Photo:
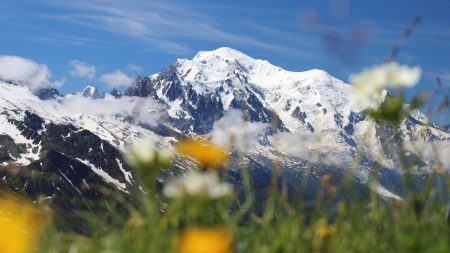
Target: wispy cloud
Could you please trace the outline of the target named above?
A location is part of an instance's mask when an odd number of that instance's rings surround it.
[[[41,18],[56,20],[124,36],[137,41],[141,42],[141,52],[159,50],[179,55],[191,53],[191,47],[187,41],[192,40],[210,41],[229,46],[256,48],[272,52],[283,53],[292,53],[301,57],[309,57],[310,53],[301,50],[297,47],[289,47],[282,43],[276,42],[294,36],[289,36],[290,31],[285,31],[284,36],[278,36],[276,40],[269,41],[251,33],[230,31],[228,27],[224,27],[224,23],[218,24],[214,16],[207,11],[212,5],[205,7],[195,5],[189,6],[177,1],[165,2],[134,0],[130,1],[82,0],[75,2],[48,0],[44,3],[55,8],[61,8],[63,14],[56,14],[47,12],[41,14]],[[233,17],[233,22],[239,22],[240,17]],[[242,19],[243,25],[246,20]]]
[[[99,41],[98,40],[91,38],[77,36],[73,36],[60,34],[49,34],[45,36],[42,35],[24,36],[30,40],[38,40],[51,43],[55,45],[69,45],[84,46],[90,44],[96,43]]]
[[[100,81],[101,81],[107,84],[112,87],[125,86],[129,86],[132,84],[133,80],[133,79],[123,72],[119,70],[117,70],[111,73],[100,75]]]
[[[136,73],[140,73],[144,71],[144,68],[138,65],[131,63],[127,64],[127,66],[128,71],[130,71]]]
[[[72,60],[70,63],[70,64],[72,68],[70,71],[70,74],[75,77],[86,77],[90,79],[92,79],[95,77],[96,71],[96,67],[87,63],[80,61],[76,60]]]

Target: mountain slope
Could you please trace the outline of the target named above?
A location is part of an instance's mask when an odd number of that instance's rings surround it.
[[[152,126],[158,119],[151,110],[162,109],[149,99],[127,98],[117,100],[110,96],[95,100],[81,96],[60,97],[40,99],[26,87],[13,84],[0,82],[0,185],[24,192],[34,199],[40,199],[51,202],[54,210],[62,210],[68,219],[81,220],[80,214],[85,211],[108,213],[107,209],[99,208],[99,200],[105,201],[117,199],[112,193],[116,192],[131,200],[141,192],[130,168],[123,158],[122,153],[128,143],[133,143],[144,137],[153,138],[163,147],[168,147],[173,138],[160,136],[149,130],[133,124],[128,119],[133,112],[147,114],[145,118],[135,117],[136,123]],[[69,222],[62,220],[59,224],[72,230],[81,230],[83,222]],[[135,105],[149,102],[139,110],[134,110]]]

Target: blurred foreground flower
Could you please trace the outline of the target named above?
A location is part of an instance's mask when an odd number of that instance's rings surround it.
[[[171,165],[173,158],[173,154],[170,150],[158,149],[155,144],[151,139],[145,139],[130,147],[126,152],[125,157],[127,161],[135,170],[139,177],[142,181],[141,183],[150,190],[154,190],[155,186],[154,184],[160,172],[161,168],[169,167]]]
[[[332,229],[326,220],[320,219],[318,222],[317,226],[316,235],[320,238],[324,238],[328,236],[332,233]]]
[[[128,149],[126,157],[128,161],[132,166],[137,167],[146,167],[151,166],[155,164],[165,165],[171,163],[173,157],[173,153],[167,150],[163,150],[157,149],[155,144],[153,140],[149,139],[145,139],[132,146]]]
[[[335,232],[335,228],[331,225],[325,220],[323,219],[319,219],[317,224],[316,227],[316,235],[313,240],[312,242],[313,248],[320,252],[328,252],[329,241],[331,234],[332,236]]]
[[[180,154],[188,156],[200,163],[205,169],[210,168],[217,168],[224,165],[228,160],[228,155],[226,151],[220,147],[210,142],[205,140],[195,139],[188,139],[180,142],[176,144],[175,148]]]
[[[231,235],[226,231],[220,229],[206,228],[193,228],[185,231],[181,234],[178,245],[178,253],[232,253],[233,240]]]
[[[409,67],[404,65],[402,66],[395,62],[387,64],[387,78],[389,83],[391,87],[398,88],[406,88],[415,86],[419,82],[421,75],[421,68],[417,66],[413,67]]]
[[[46,223],[43,214],[36,209],[33,204],[26,200],[10,195],[0,195],[0,253],[30,253],[36,250],[39,239]]]
[[[180,198],[186,196],[190,196],[195,197],[202,196],[207,197],[213,199],[217,199],[228,196],[232,193],[232,186],[227,183],[221,182],[217,174],[213,173],[201,173],[194,171],[190,171],[186,176],[182,176],[177,178],[165,185],[163,190],[163,194],[167,197],[172,198]]]
[[[337,192],[337,188],[332,183],[331,176],[328,174],[326,174],[321,178],[320,183],[321,188],[326,192],[324,193],[330,194],[334,194]]]
[[[357,103],[362,106],[368,108],[377,106],[385,96],[385,89],[390,87],[395,88],[404,88],[411,87],[417,84],[421,75],[421,71],[420,67],[414,67],[402,66],[395,62],[391,62],[363,70],[361,73],[355,74],[350,76],[350,82],[355,88],[352,96]]]

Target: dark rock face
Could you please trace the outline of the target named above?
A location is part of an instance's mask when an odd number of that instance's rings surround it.
[[[292,105],[292,101],[290,100],[288,100],[283,109],[285,110],[283,111],[289,111],[290,110]]]
[[[193,131],[197,133],[207,133],[212,130],[212,126],[214,122],[222,117],[224,113],[223,104],[220,99],[220,97],[215,94],[211,94],[210,96],[202,96],[195,94],[196,95],[191,95],[197,99],[189,102],[187,110],[193,118]],[[197,92],[192,90],[192,87],[190,87],[190,91],[189,93],[193,94]]]
[[[37,115],[33,113],[26,111],[25,113],[24,122],[23,122],[25,126],[35,131],[38,131],[43,129],[43,127],[44,121]]]
[[[360,113],[350,112],[350,114],[348,118],[349,119],[349,123],[344,127],[345,132],[349,135],[352,135],[354,132],[354,125],[366,119],[366,117],[364,114]]]
[[[155,78],[142,77],[138,77],[132,86],[125,91],[124,95],[130,96],[151,97],[163,103],[169,104],[178,100],[180,109],[175,117],[170,117],[169,120],[172,125],[184,133],[192,133],[204,134],[211,131],[213,123],[225,114],[224,103],[221,99],[220,93],[224,92],[228,94],[231,92],[234,97],[229,107],[242,110],[247,120],[253,122],[259,122],[270,123],[275,122],[279,129],[285,129],[279,117],[271,110],[264,105],[257,90],[247,85],[243,88],[235,88],[232,81],[228,79],[224,81],[224,86],[215,90],[204,91],[200,94],[192,84],[182,82],[177,73],[177,65],[175,64],[163,69]],[[236,77],[242,82],[247,82],[247,78],[236,73]],[[226,85],[227,90],[223,89]]]
[[[169,120],[172,125],[183,132],[193,131],[197,133],[206,133],[211,130],[213,122],[223,115],[223,109],[220,97],[216,94],[201,95],[196,92],[190,84],[183,85],[177,76],[175,67],[171,66],[160,73],[154,80],[146,77],[138,77],[135,82],[125,93],[125,95],[132,96],[151,97],[163,103],[169,103],[177,100],[181,100],[180,106],[182,110],[177,118],[170,118]],[[156,93],[160,90],[160,96]]]
[[[42,100],[46,100],[55,99],[63,97],[63,96],[60,91],[54,88],[41,88],[34,92],[34,94]]]
[[[121,173],[119,162],[127,171],[131,171],[131,168],[122,160],[120,152],[114,147],[91,132],[84,129],[77,129],[70,125],[58,125],[51,123],[46,126],[46,135],[42,142],[44,146],[54,146],[56,150],[68,156],[74,157],[78,159],[89,161],[89,163],[108,172],[111,177],[121,182],[127,182],[122,171]]]
[[[306,120],[308,117],[306,113],[307,112],[302,111],[300,107],[298,105],[291,114],[292,116],[293,117],[298,120],[304,125],[306,126],[306,129],[310,132],[314,132],[314,128],[311,124],[310,122],[306,122]]]
[[[16,159],[20,157],[20,153],[24,152],[25,148],[23,144],[16,144],[12,138],[10,136],[6,135],[0,135],[0,163],[6,162],[12,159]]]
[[[110,92],[109,94],[116,98],[119,98],[123,96],[123,94],[115,88],[113,88]]]
[[[153,84],[150,79],[151,78],[138,76],[133,84],[126,90],[125,90],[123,95],[130,96],[137,96],[141,97],[156,96],[156,91],[153,87]]]
[[[307,117],[306,113],[301,110],[300,107],[297,106],[292,113],[292,116],[300,121],[304,124],[306,123],[305,120]]]
[[[253,88],[249,87],[245,87],[243,92],[235,92],[235,97],[231,104],[233,108],[242,110],[248,121],[255,122],[271,123],[274,119],[273,118],[274,113],[270,110],[266,108],[257,96],[257,92]]]
[[[339,113],[335,113],[334,116],[334,120],[337,126],[341,128],[342,128],[343,124],[343,115],[342,115]]]

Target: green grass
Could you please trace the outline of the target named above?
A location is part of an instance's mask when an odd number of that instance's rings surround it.
[[[316,201],[313,207],[306,205],[304,199],[292,197],[288,198],[281,192],[272,192],[266,201],[264,211],[258,215],[253,211],[246,212],[241,209],[251,210],[254,204],[252,196],[248,195],[245,202],[240,204],[237,197],[213,200],[203,197],[188,197],[178,200],[170,200],[150,194],[143,195],[137,205],[129,206],[129,215],[125,217],[122,224],[112,226],[96,217],[89,217],[92,234],[87,236],[62,232],[53,227],[49,228],[43,238],[39,252],[47,253],[56,252],[176,252],[180,232],[192,227],[211,227],[224,228],[232,234],[235,242],[233,252],[257,253],[274,252],[403,252],[450,252],[450,218],[448,213],[449,179],[448,174],[442,175],[445,183],[434,187],[426,187],[421,191],[409,191],[403,201],[384,200],[375,194],[362,198],[353,198],[351,193],[336,202],[329,198]],[[344,185],[337,185],[337,193],[344,190]],[[121,201],[120,205],[127,205]]]

